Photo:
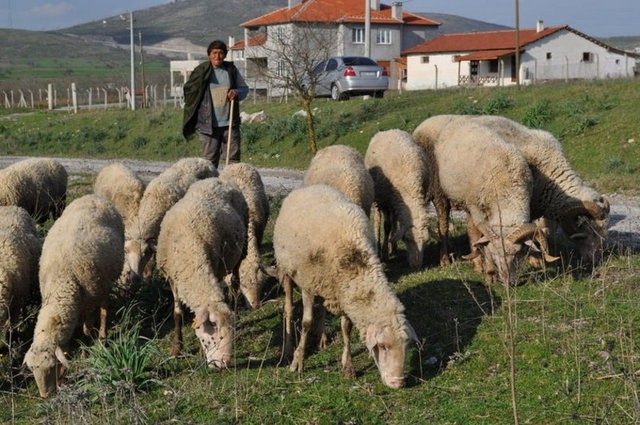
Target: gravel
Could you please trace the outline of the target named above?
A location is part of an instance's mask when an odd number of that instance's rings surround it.
[[[611,207],[608,239],[608,243],[617,245],[635,251],[640,251],[640,196],[629,196],[618,194],[607,194]],[[105,160],[82,158],[57,158],[69,172],[71,180],[76,175],[96,174],[102,167],[113,162],[121,162],[136,171],[143,180],[148,181],[170,166],[172,162],[154,161],[146,161],[130,159]],[[262,168],[258,170],[262,177],[267,193],[272,196],[285,194],[302,185],[303,171],[281,168]],[[9,156],[0,157],[0,168],[4,168],[9,165],[27,157]]]

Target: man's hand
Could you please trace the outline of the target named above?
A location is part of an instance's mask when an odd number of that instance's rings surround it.
[[[237,96],[237,91],[234,89],[230,89],[227,94],[227,98],[230,100],[234,100]]]

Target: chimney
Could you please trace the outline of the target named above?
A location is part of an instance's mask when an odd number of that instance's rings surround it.
[[[393,2],[392,5],[392,10],[391,15],[393,19],[403,20],[402,19],[402,2]]]
[[[380,9],[380,0],[371,0],[370,2],[370,6],[371,10],[375,11],[379,11]]]
[[[302,3],[303,0],[288,0],[288,8],[291,9]]]
[[[536,32],[541,32],[545,29],[544,25],[544,21],[542,20],[538,20],[536,24]]]
[[[231,35],[229,35],[228,38],[228,42],[227,46],[229,50],[230,49],[235,45],[235,37]]]

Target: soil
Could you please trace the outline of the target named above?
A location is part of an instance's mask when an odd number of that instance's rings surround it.
[[[607,194],[611,207],[609,219],[608,244],[613,245],[636,252],[640,251],[640,196],[629,196],[618,194]],[[110,163],[118,161],[123,163],[138,173],[143,180],[149,181],[170,166],[171,162],[155,161],[146,161],[129,159],[105,160],[82,158],[57,158],[67,170],[71,180],[87,174],[96,174],[101,168]],[[303,171],[281,168],[274,168],[264,169],[260,168],[260,173],[267,192],[270,196],[285,195],[292,190],[302,185]],[[27,158],[14,156],[0,157],[0,168],[4,168],[12,163]]]

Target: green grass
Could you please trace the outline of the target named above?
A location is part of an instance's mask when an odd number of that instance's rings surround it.
[[[518,287],[487,286],[464,260],[447,267],[438,267],[435,241],[429,247],[425,270],[409,274],[401,258],[392,258],[385,270],[422,342],[410,349],[407,359],[408,387],[398,390],[385,388],[375,366],[355,332],[354,354],[355,380],[341,377],[339,321],[332,319],[328,326],[333,339],[327,350],[309,353],[303,375],[277,365],[282,341],[280,288],[270,280],[264,306],[256,311],[239,310],[234,365],[223,373],[206,368],[194,331],[185,324],[185,352],[180,358],[170,358],[172,302],[168,285],[158,276],[127,298],[112,298],[113,309],[127,312],[119,317],[112,313],[108,347],[120,347],[118,360],[91,341],[75,340],[69,352],[72,367],[62,390],[48,401],[39,400],[33,379],[23,374],[20,366],[35,316],[13,334],[11,350],[1,350],[0,423],[168,423],[203,424],[514,424],[514,401],[519,424],[640,424],[640,348],[637,337],[640,330],[640,255],[613,247],[593,272],[579,267],[565,241],[556,241],[551,250],[563,259],[545,270],[522,269]],[[640,108],[636,107],[640,82],[633,80],[485,90],[451,90],[390,94],[381,100],[317,101],[320,147],[343,142],[364,151],[371,136],[378,130],[401,128],[410,131],[429,115],[465,111],[498,113],[522,121],[536,121],[559,137],[571,164],[585,180],[607,194],[616,191],[638,195]],[[199,155],[198,141],[180,139],[181,110],[114,110],[73,114],[36,111],[18,115],[0,109],[0,154],[175,160],[185,155]],[[242,105],[247,112],[265,110],[269,122],[244,128],[244,160],[261,167],[305,168],[311,158],[302,129],[292,116],[299,106],[292,103],[253,103],[249,100]],[[264,243],[264,262],[272,259],[272,232],[281,199],[275,197]],[[74,197],[90,190],[91,175],[73,179]],[[464,228],[459,225],[454,238],[458,250],[465,250]],[[113,370],[109,365],[136,365]],[[515,399],[511,396],[510,383],[515,387]]]

